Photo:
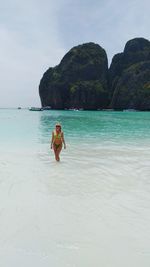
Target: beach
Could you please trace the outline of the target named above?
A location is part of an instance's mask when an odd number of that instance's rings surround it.
[[[6,267],[14,266],[31,267],[46,267],[50,266],[61,267],[121,267],[131,266],[136,267],[149,267],[150,261],[149,253],[150,241],[150,183],[149,179],[150,173],[149,159],[150,155],[150,112],[78,111],[50,111],[33,112],[26,109],[0,109],[1,130],[0,137],[1,152],[0,159],[0,250],[1,266]],[[55,162],[53,152],[50,148],[51,134],[56,122],[60,122],[64,132],[67,148],[62,150],[60,163]]]

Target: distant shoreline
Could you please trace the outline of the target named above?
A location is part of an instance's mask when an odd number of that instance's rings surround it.
[[[47,109],[42,109],[42,108],[41,106],[41,110],[35,110],[38,111],[47,111],[45,112],[50,111],[48,112],[53,111],[72,111],[77,112],[81,111],[79,112],[84,111],[91,111],[106,112],[150,112],[150,110],[142,110],[126,109],[121,110],[115,109],[97,109],[99,110],[93,109],[94,110],[86,109],[53,109],[45,110]],[[30,108],[28,107],[19,107],[21,108],[15,107],[0,107],[0,110],[11,110],[9,109],[14,110],[29,110],[30,112]]]

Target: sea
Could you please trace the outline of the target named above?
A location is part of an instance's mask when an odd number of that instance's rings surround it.
[[[47,110],[43,111],[30,111],[26,109],[0,109],[0,236],[0,266],[5,267],[116,267],[150,267],[150,112],[88,111]],[[50,148],[51,135],[57,121],[61,123],[66,143],[66,149],[62,149],[60,162],[55,161],[53,152]]]

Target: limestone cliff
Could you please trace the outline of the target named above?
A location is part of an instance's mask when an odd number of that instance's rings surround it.
[[[94,110],[106,108],[111,108],[118,110],[129,109],[129,108],[141,110],[150,110],[150,41],[143,38],[136,38],[127,42],[123,52],[115,55],[112,60],[109,70],[108,69],[107,55],[104,49],[97,44],[93,43],[88,43],[74,47],[65,55],[58,66],[48,69],[44,74],[40,82],[39,91],[42,107],[49,106],[53,109],[67,109],[72,108],[90,110]]]
[[[53,68],[49,68],[44,74],[42,79],[40,83],[39,90],[42,106],[51,106],[52,109],[78,108],[91,110],[94,109],[98,109],[107,107],[108,103],[108,87],[107,83],[108,79],[108,67],[107,56],[105,50],[98,45],[93,43],[85,43],[87,44],[80,45],[73,48],[64,56],[59,65]]]
[[[150,42],[143,38],[136,38],[129,41],[126,45],[123,53],[115,55],[112,61],[109,71],[109,86],[111,94],[111,100],[110,107],[115,109],[119,109],[119,110],[132,108],[133,109],[146,110],[150,110]]]

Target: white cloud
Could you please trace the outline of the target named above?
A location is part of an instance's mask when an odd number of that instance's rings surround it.
[[[16,1],[12,7],[12,5],[6,6],[7,2],[6,2],[2,9],[9,14],[3,14],[3,21],[1,17],[0,30],[0,102],[0,106],[17,106],[15,105],[27,106],[39,104],[38,85],[43,73],[49,66],[53,66],[59,62],[64,53],[64,49],[60,46],[59,37],[57,30],[57,22],[54,15],[54,11],[56,10],[56,6],[52,5],[45,6],[44,3],[37,5],[34,1],[26,2],[21,7],[20,2]]]
[[[1,13],[0,22],[0,106],[28,106],[40,104],[38,93],[38,88],[39,82],[45,70],[49,67],[58,64],[63,56],[72,46],[91,41],[98,43],[105,49],[110,61],[114,54],[123,51],[126,42],[131,39],[138,36],[142,37],[149,38],[149,32],[150,24],[149,15],[150,5],[149,0],[129,0],[122,2],[119,0],[75,0],[77,1],[69,0],[28,0],[24,1],[18,0],[7,0],[1,3],[0,8]]]
[[[128,0],[124,1],[116,0],[98,1],[100,0],[89,1],[87,6],[86,1],[82,1],[82,5],[79,7],[79,0],[74,2],[73,6],[69,3],[73,1],[68,0],[68,4],[62,11],[59,17],[60,23],[60,32],[62,40],[66,47],[72,46],[79,43],[83,43],[89,41],[93,41],[98,43],[106,49],[108,56],[110,61],[113,55],[117,53],[122,51],[127,41],[135,37],[142,37],[149,38],[149,33],[150,23],[149,16],[150,4],[149,0]],[[67,16],[63,15],[67,13]]]

